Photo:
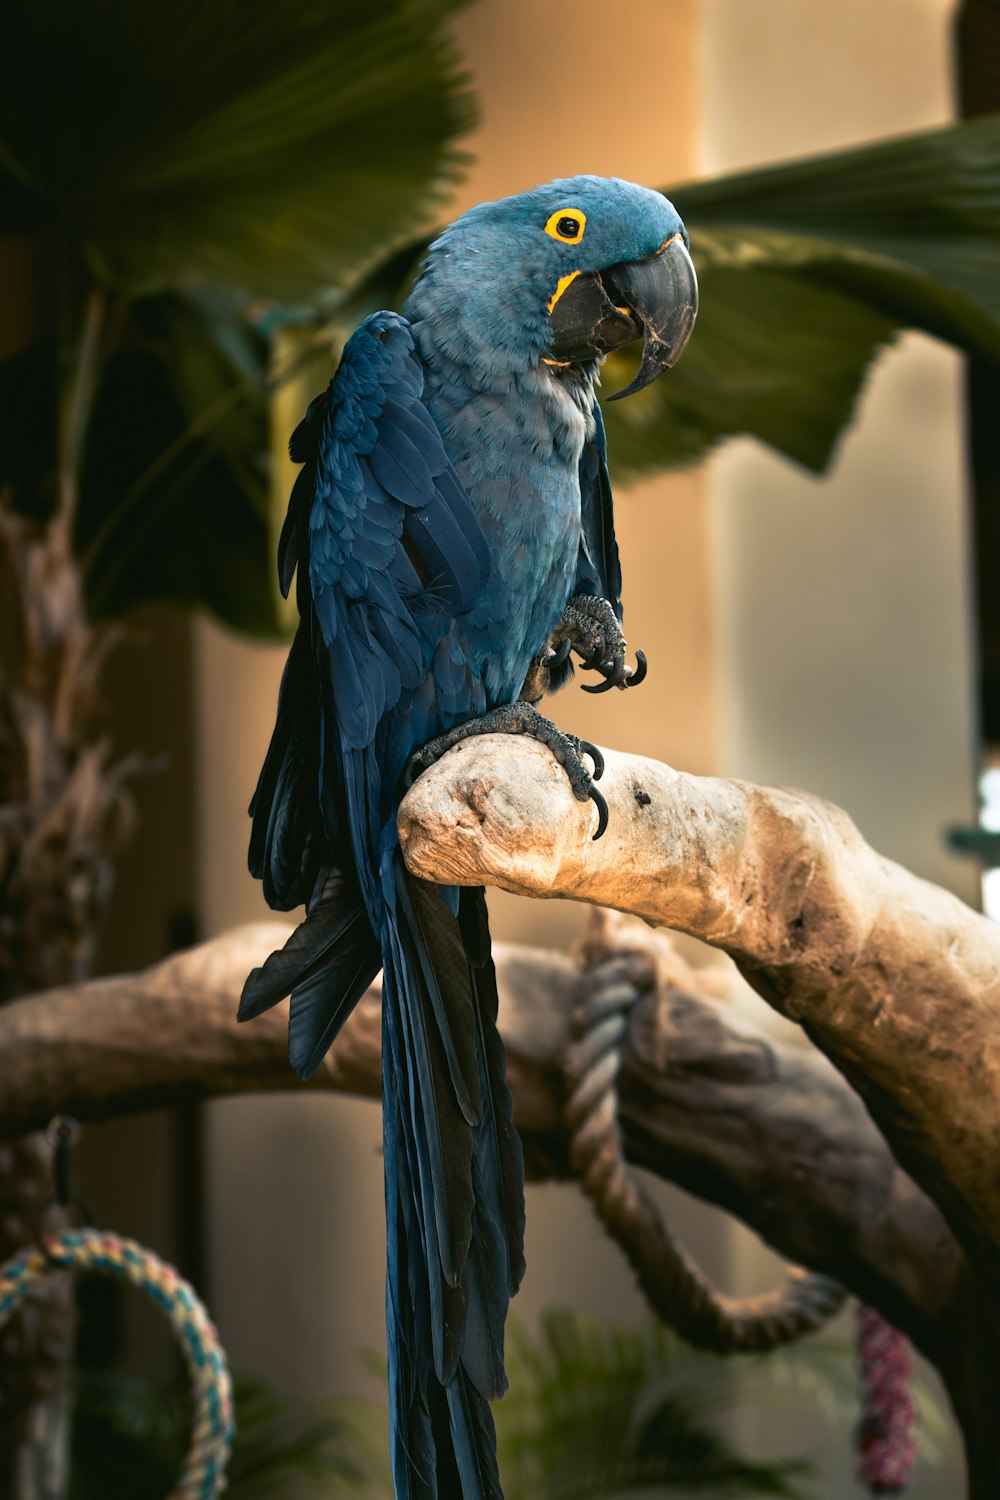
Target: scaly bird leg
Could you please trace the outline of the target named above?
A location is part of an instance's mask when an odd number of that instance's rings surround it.
[[[561,686],[570,669],[560,671],[571,650],[577,652],[584,668],[599,671],[605,679],[603,683],[591,686],[584,685],[583,690],[592,693],[602,693],[613,687],[625,688],[639,685],[645,678],[647,671],[646,657],[642,651],[636,651],[637,666],[633,669],[625,665],[626,640],[612,605],[606,599],[577,594],[567,604],[559,624],[548,641],[546,650],[533,662],[521,696],[535,702],[546,692]]]
[[[594,800],[598,810],[599,822],[593,840],[599,839],[606,830],[608,818],[607,802],[593,783],[603,774],[604,762],[600,750],[589,742],[565,733],[543,716],[529,702],[519,701],[494,709],[481,717],[460,725],[432,740],[410,758],[404,778],[407,787],[452,747],[470,737],[496,733],[526,734],[546,745],[564,769],[575,796],[580,801]],[[582,758],[585,753],[595,764],[592,775],[587,769]]]
[[[582,657],[582,667],[599,671],[605,678],[604,683],[594,686],[584,686],[583,690],[592,693],[604,692],[613,687],[625,688],[639,685],[646,677],[647,665],[644,653],[636,651],[637,666],[633,669],[625,665],[626,641],[614,609],[607,599],[576,594],[568,603],[554,637],[554,644],[569,641],[570,647]]]

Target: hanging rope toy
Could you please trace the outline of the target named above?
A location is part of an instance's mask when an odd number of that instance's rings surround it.
[[[569,1093],[565,1114],[571,1133],[570,1162],[606,1230],[624,1252],[645,1297],[657,1317],[693,1346],[719,1353],[764,1352],[799,1339],[823,1326],[840,1310],[847,1294],[829,1278],[790,1267],[787,1284],[768,1294],[746,1298],[731,1298],[712,1286],[678,1241],[626,1162],[618,1112],[617,1079],[632,1010],[658,988],[658,970],[650,951],[620,939],[618,925],[604,912],[593,923],[584,950],[584,965],[573,1027],[574,1040],[565,1063]]]
[[[583,949],[584,964],[566,1068],[568,1088],[566,1119],[571,1131],[570,1160],[608,1233],[622,1248],[654,1313],[693,1345],[720,1353],[767,1351],[818,1329],[840,1309],[847,1294],[827,1277],[792,1269],[787,1286],[757,1298],[733,1299],[713,1288],[673,1236],[626,1163],[618,1112],[617,1077],[632,1010],[670,980],[660,973],[647,935],[630,936],[609,913],[598,915]],[[908,1486],[915,1460],[917,1410],[910,1387],[908,1341],[873,1308],[861,1307],[858,1313],[858,1342],[863,1410],[857,1431],[858,1477],[873,1496],[901,1494]]]
[[[205,1308],[189,1284],[170,1266],[135,1242],[95,1228],[72,1228],[44,1237],[38,1246],[27,1247],[0,1267],[0,1330],[42,1277],[59,1272],[98,1272],[128,1281],[152,1299],[167,1317],[182,1351],[194,1390],[194,1416],[189,1450],[178,1485],[169,1500],[214,1500],[224,1490],[226,1469],[234,1432],[232,1386],[226,1358]]]

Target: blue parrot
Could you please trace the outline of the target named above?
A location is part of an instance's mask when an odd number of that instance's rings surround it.
[[[473,732],[529,732],[552,748],[579,798],[597,802],[599,837],[608,813],[594,781],[603,769],[595,747],[560,732],[533,705],[573,673],[571,651],[602,676],[594,690],[634,684],[646,668],[625,666],[620,574],[601,414],[593,393],[603,355],[642,336],[642,364],[624,395],[649,383],[677,358],[694,324],[698,292],[681,219],[663,195],[624,181],[580,175],[475,208],[456,219],[432,245],[402,314],[375,312],[351,336],[329,389],[313,401],[290,443],[291,456],[301,464],[279,545],[279,580],[286,596],[295,574],[300,621],[281,684],[274,732],[251,807],[250,866],[272,908],[307,907],[305,921],[246,983],[239,1018],[248,1020],[290,993],[289,1052],[303,1077],[314,1072],[359,998],[382,967],[383,1127],[387,1241],[386,1298],[392,1459],[397,1500],[501,1500],[490,1401],[504,1391],[503,1332],[507,1306],[523,1274],[523,1165],[506,1078],[483,890],[430,886],[407,874],[398,847],[395,818],[407,783],[451,745]]]

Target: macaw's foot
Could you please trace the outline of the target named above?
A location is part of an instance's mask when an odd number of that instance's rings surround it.
[[[563,732],[527,702],[520,701],[494,709],[481,717],[463,724],[431,741],[411,757],[404,778],[407,787],[452,747],[473,736],[498,733],[525,734],[547,746],[564,769],[576,798],[581,801],[593,800],[598,808],[599,821],[594,840],[600,838],[606,830],[608,818],[607,803],[594,784],[604,772],[604,760],[599,749],[589,742]],[[594,766],[593,774],[588,771],[582,759],[584,753],[590,757]]]
[[[647,671],[646,657],[642,651],[636,651],[636,665],[634,669],[625,665],[626,640],[612,605],[606,599],[576,594],[570,601],[550,642],[558,660],[564,660],[570,649],[581,655],[583,668],[600,671],[605,680],[602,684],[585,686],[582,690],[592,693],[604,692],[613,687],[625,688],[639,685],[645,678]],[[551,659],[542,663],[550,668],[558,662]]]

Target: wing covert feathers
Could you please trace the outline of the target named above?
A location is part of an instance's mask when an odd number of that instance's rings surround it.
[[[484,710],[484,688],[464,640],[462,618],[477,602],[493,567],[486,539],[423,397],[424,373],[408,323],[393,313],[367,318],[349,342],[331,386],[312,403],[290,442],[291,457],[300,464],[278,548],[279,583],[286,596],[295,582],[301,621],[283,677],[275,729],[253,801],[250,864],[272,907],[307,906],[306,916],[285,945],[247,978],[238,1015],[249,1020],[290,993],[289,1051],[304,1078],[318,1066],[356,1002],[383,965],[383,1106],[387,1233],[387,1327],[390,1374],[390,1426],[397,1500],[502,1500],[489,1402],[504,1391],[503,1335],[508,1301],[523,1275],[523,1164],[497,1027],[497,996],[483,891],[443,891],[410,878],[394,841],[398,782],[409,754],[446,724]]]

